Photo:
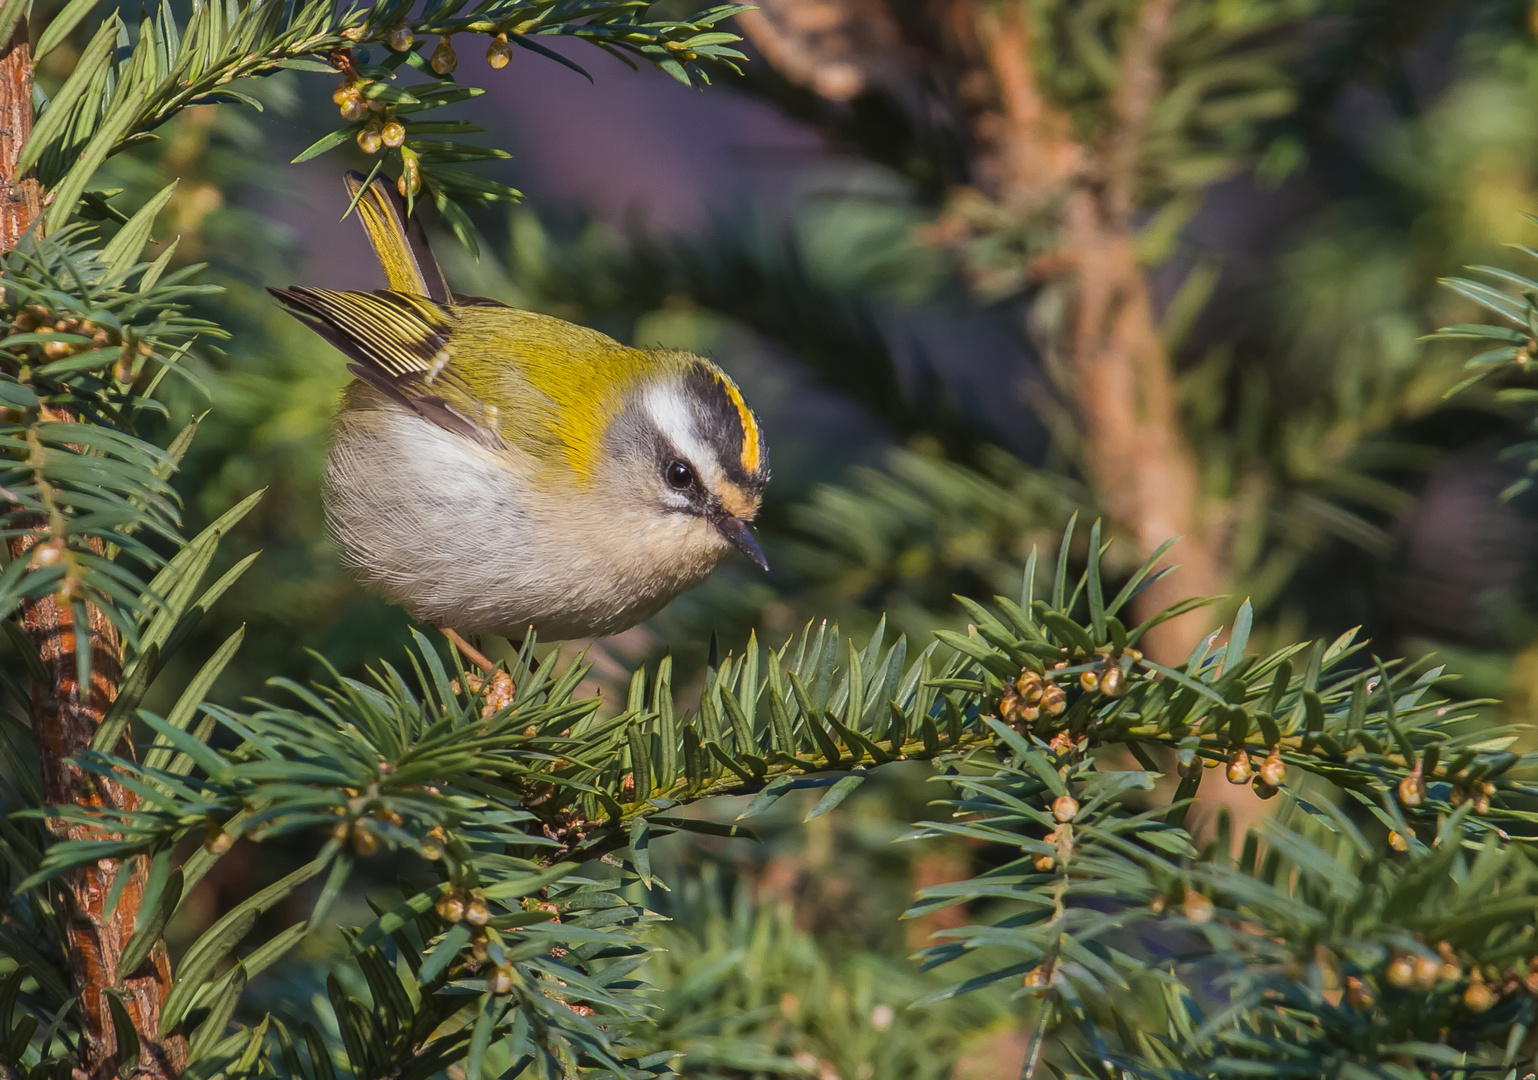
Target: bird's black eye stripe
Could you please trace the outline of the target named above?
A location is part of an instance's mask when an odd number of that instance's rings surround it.
[[[695,473],[685,462],[675,460],[669,463],[664,469],[664,476],[668,484],[673,488],[680,491],[690,489],[695,484]]]

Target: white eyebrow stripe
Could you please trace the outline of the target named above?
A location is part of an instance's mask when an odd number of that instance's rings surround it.
[[[679,394],[675,386],[659,385],[647,391],[644,400],[645,408],[660,431],[699,473],[708,490],[715,490],[721,479],[721,474],[715,451],[700,441],[695,428],[695,420],[688,402]]]

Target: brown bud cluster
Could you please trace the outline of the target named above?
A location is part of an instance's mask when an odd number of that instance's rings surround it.
[[[9,328],[8,334],[51,333],[77,335],[90,340],[81,342],[55,340],[45,342],[38,346],[44,359],[54,361],[103,348],[114,343],[114,334],[90,320],[67,314],[56,314],[42,305],[30,305],[16,315]],[[130,379],[133,354],[131,349],[126,352],[129,363]]]
[[[1435,956],[1422,952],[1401,952],[1394,955],[1387,966],[1384,977],[1388,985],[1397,989],[1426,993],[1442,984],[1461,981],[1465,976],[1464,968],[1455,951],[1447,941],[1441,941],[1435,947]],[[1476,970],[1470,974],[1470,986],[1478,984],[1484,991],[1482,975]],[[1495,1002],[1492,994],[1484,1009]],[[1482,1000],[1482,994],[1475,993],[1475,1000]],[[1465,1004],[1473,1008],[1466,995]]]
[[[457,923],[464,918],[466,907],[465,895],[459,887],[453,886],[435,903],[435,910],[439,917],[450,923]]]
[[[1498,999],[1497,993],[1485,983],[1481,974],[1476,970],[1471,976],[1469,984],[1466,988],[1463,997],[1464,1006],[1471,1012],[1478,1013],[1486,1012],[1495,1005]]]
[[[1419,955],[1414,958],[1414,977],[1412,983],[1412,987],[1423,992],[1432,989],[1443,975],[1445,965],[1438,960],[1424,955]]]
[[[62,538],[56,538],[40,544],[32,550],[31,565],[39,569],[55,565],[65,558],[67,550],[65,542]]]
[[[1125,676],[1120,666],[1111,665],[1100,678],[1100,689],[1103,694],[1113,698],[1121,696],[1125,691],[1126,687]]]
[[[1414,808],[1419,807],[1424,802],[1427,792],[1422,762],[1417,761],[1410,773],[1401,780],[1398,786],[1398,795],[1401,802],[1405,807]]]
[[[1441,979],[1448,981],[1455,981],[1463,977],[1463,970],[1455,951],[1447,941],[1440,941],[1435,948],[1442,963],[1440,974]]]
[[[1123,653],[1107,656],[1099,669],[1089,669],[1080,673],[1079,680],[1081,689],[1088,693],[1100,693],[1113,698],[1122,696],[1128,688],[1127,675],[1122,666],[1122,658],[1130,659],[1134,663],[1142,659],[1142,653],[1135,649],[1126,649]]]
[[[484,897],[478,890],[468,891],[457,885],[453,885],[436,903],[435,910],[439,917],[450,923],[465,922],[478,930],[488,924],[492,917],[492,912]]]
[[[332,98],[340,107],[342,117],[350,122],[366,121],[356,136],[357,145],[366,153],[372,155],[387,147],[393,149],[401,147],[405,143],[406,129],[387,103],[381,99],[368,97],[365,92],[365,81],[351,77],[337,87]]]
[[[1054,754],[1060,757],[1067,757],[1081,752],[1088,740],[1086,736],[1080,736],[1076,737],[1066,731],[1059,731],[1052,736],[1048,743],[1048,749]]]
[[[1450,795],[1450,803],[1456,807],[1472,800],[1474,812],[1479,815],[1487,814],[1490,808],[1490,800],[1495,792],[1495,786],[1488,781],[1456,785]]]
[[[1271,798],[1278,794],[1286,776],[1286,766],[1277,748],[1273,748],[1255,772],[1253,780],[1253,789],[1256,795],[1263,800]]]
[[[50,321],[52,317],[48,309],[40,305],[30,305],[19,313],[13,321],[9,333],[29,333],[37,331],[40,325]]]
[[[499,669],[491,675],[489,685],[480,675],[473,673],[466,673],[464,680],[465,692],[470,694],[483,693],[482,717],[490,717],[502,711],[512,704],[516,689],[510,675],[504,670]],[[460,693],[460,680],[456,679],[451,682],[451,688],[456,694]],[[525,734],[534,735],[534,730],[528,730]]]
[[[1074,845],[1072,826],[1065,822],[1044,837],[1045,843],[1056,845],[1056,852],[1037,856],[1033,863],[1038,872],[1049,873],[1061,862],[1072,856]]]
[[[1015,682],[1007,685],[1000,703],[1000,715],[1005,721],[1017,726],[1038,719],[1044,712],[1051,716],[1059,716],[1066,710],[1066,698],[1062,688],[1026,668]]]
[[[350,123],[362,121],[369,113],[369,105],[356,80],[349,80],[341,85],[333,94],[333,100],[338,105],[341,118]]]

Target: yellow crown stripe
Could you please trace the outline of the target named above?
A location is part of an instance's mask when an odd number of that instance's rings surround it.
[[[723,387],[739,415],[743,433],[743,443],[740,458],[743,469],[751,475],[758,472],[761,464],[760,436],[757,423],[750,409],[733,381],[722,373],[717,372],[716,377]]]

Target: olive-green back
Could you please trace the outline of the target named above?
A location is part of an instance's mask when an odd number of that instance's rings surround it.
[[[450,369],[477,404],[493,407],[495,428],[503,439],[545,460],[558,451],[579,480],[591,479],[599,459],[601,440],[611,420],[623,409],[629,396],[649,382],[682,372],[690,363],[707,363],[684,354],[630,348],[599,332],[550,316],[504,307],[474,306],[454,310],[457,326],[449,339]]]

